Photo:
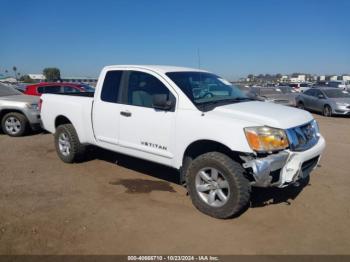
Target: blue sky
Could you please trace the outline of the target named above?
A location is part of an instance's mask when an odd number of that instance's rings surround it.
[[[198,63],[197,49],[200,50],[202,68],[215,72],[231,80],[249,73],[278,73],[307,72],[319,74],[350,73],[350,1],[346,0],[323,1],[319,0],[280,0],[209,1],[125,0],[46,1],[40,0],[0,0],[0,73],[16,64],[21,73],[40,73],[44,67],[53,66],[59,67],[63,76],[98,76],[100,70],[103,66],[111,64],[162,64],[197,67]]]

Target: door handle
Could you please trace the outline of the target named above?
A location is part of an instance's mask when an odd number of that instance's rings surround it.
[[[123,116],[127,117],[131,117],[132,113],[128,111],[122,111],[119,113]]]

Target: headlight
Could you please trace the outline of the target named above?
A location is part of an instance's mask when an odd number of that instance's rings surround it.
[[[337,102],[335,103],[339,106],[343,106],[344,107],[350,105],[346,103]]]
[[[318,123],[316,120],[313,120],[311,123],[312,126],[315,131],[317,137],[318,136],[319,138],[320,134],[320,131]]]
[[[26,104],[26,106],[30,109],[35,110],[39,110],[39,108],[38,104],[34,103],[32,104]]]
[[[244,128],[245,134],[248,142],[250,146],[254,151],[259,152],[268,152],[285,149],[289,146],[289,143],[285,131],[281,129],[274,128],[263,126],[258,127],[250,127]]]

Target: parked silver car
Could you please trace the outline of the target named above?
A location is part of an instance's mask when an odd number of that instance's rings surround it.
[[[3,132],[11,136],[21,136],[25,134],[30,129],[34,130],[40,128],[40,115],[38,106],[40,98],[36,96],[32,96],[24,95],[20,92],[12,87],[0,84],[0,116],[1,128]]]
[[[297,93],[295,93],[291,87],[251,87],[250,92],[249,90],[248,96],[255,99],[267,102],[270,102],[278,104],[290,106],[294,106],[296,105],[295,100]]]
[[[299,95],[296,99],[298,108],[305,109],[313,111],[322,112],[324,116],[341,115],[350,115],[350,94],[348,91],[336,88],[331,88],[314,88],[310,89]]]

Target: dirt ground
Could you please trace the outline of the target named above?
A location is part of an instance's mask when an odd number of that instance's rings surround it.
[[[350,254],[350,196],[349,192],[350,178],[350,118],[326,118],[316,115],[327,142],[326,151],[321,161],[321,167],[313,172],[309,184],[303,188],[271,189],[254,190],[251,207],[238,218],[226,220],[218,220],[207,216],[194,209],[184,188],[177,184],[178,176],[173,170],[154,164],[102,150],[90,151],[90,160],[82,163],[70,165],[59,160],[54,149],[53,138],[51,134],[39,134],[18,138],[0,135],[0,254]]]

